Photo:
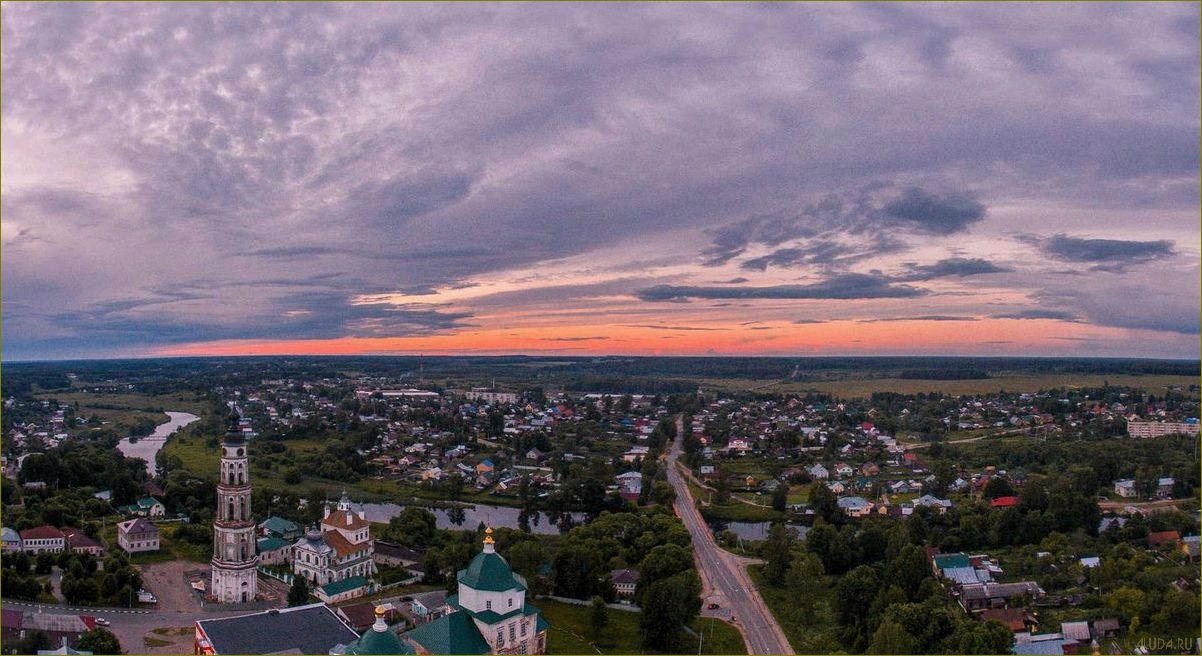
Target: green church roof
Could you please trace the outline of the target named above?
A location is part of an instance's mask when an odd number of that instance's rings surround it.
[[[505,613],[499,613],[493,610],[473,611],[463,607],[459,602],[458,594],[447,596],[445,603],[452,607],[455,611],[466,613],[489,625],[493,625],[516,616],[538,616],[539,625],[546,629],[549,625],[536,607],[528,603],[521,607]]]
[[[476,590],[500,592],[515,589],[525,591],[524,580],[515,575],[505,559],[496,553],[483,552],[477,555],[471,562],[467,568],[458,572],[457,579],[459,583]]]
[[[461,612],[454,612],[408,631],[405,636],[420,645],[423,649],[432,654],[489,654],[491,649],[469,614]]]
[[[378,631],[374,627],[366,630],[359,639],[347,645],[344,653],[350,655],[391,655],[414,654],[415,650],[411,645],[401,639],[391,630],[386,628],[382,631]]]
[[[366,586],[368,583],[366,578],[362,576],[353,576],[338,581],[330,582],[320,587],[321,591],[328,596],[332,596],[358,588]]]
[[[275,550],[284,547],[289,546],[291,543],[280,538],[276,537],[270,537],[257,539],[257,549],[259,553],[263,553]]]
[[[258,525],[259,527],[271,532],[279,534],[287,534],[300,532],[300,527],[293,522],[282,517],[276,516],[271,516]]]

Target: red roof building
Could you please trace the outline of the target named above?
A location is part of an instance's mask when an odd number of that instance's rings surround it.
[[[1149,547],[1157,547],[1166,544],[1176,545],[1181,539],[1177,531],[1173,530],[1171,531],[1150,532],[1145,539]]]
[[[1003,496],[992,500],[990,506],[996,508],[1005,508],[1018,506],[1020,501],[1018,496]]]

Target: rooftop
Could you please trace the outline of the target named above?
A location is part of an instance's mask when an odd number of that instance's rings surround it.
[[[489,644],[485,640],[470,615],[464,612],[454,612],[408,631],[405,636],[422,647],[424,651],[434,654],[486,654],[491,652]]]
[[[237,617],[199,620],[195,623],[203,632],[217,654],[264,654],[288,652],[307,654],[327,654],[336,644],[345,644],[358,639],[358,635],[328,605],[317,603],[297,607],[259,612]]]

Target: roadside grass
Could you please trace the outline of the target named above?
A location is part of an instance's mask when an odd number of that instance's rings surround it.
[[[755,506],[736,502],[722,505],[714,504],[701,506],[700,510],[703,516],[707,519],[726,521],[755,522],[764,521],[772,521],[785,518],[785,514],[770,508]]]
[[[143,643],[145,647],[150,648],[164,647],[173,644],[173,642],[169,640],[164,640],[147,636],[143,637]]]
[[[753,565],[748,568],[751,579],[785,634],[792,648],[793,653],[806,654],[838,653],[845,651],[836,634],[837,629],[831,609],[837,577],[828,575],[828,585],[820,586],[810,598],[813,604],[812,612],[804,612],[798,607],[797,600],[798,591],[773,587],[764,580],[761,565]]]
[[[597,639],[593,639],[590,619],[591,611],[590,606],[578,606],[546,599],[536,599],[533,603],[541,610],[551,626],[548,632],[547,654],[646,654],[641,645],[640,613],[610,609],[608,613],[608,624]],[[697,618],[690,627],[693,631],[702,633],[702,654],[746,654],[741,636],[735,628],[721,621],[710,618]]]
[[[710,654],[747,654],[746,646],[738,630],[729,624],[721,620],[713,618],[698,618],[692,625],[693,630],[702,634],[702,652]]]

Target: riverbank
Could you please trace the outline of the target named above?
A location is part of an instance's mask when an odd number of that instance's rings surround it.
[[[199,420],[198,416],[187,412],[169,411],[164,411],[168,418],[168,422],[158,425],[151,435],[137,438],[127,437],[118,442],[118,448],[127,458],[140,458],[145,461],[148,474],[154,476],[156,468],[156,455],[165,445],[168,438],[180,429]]]

